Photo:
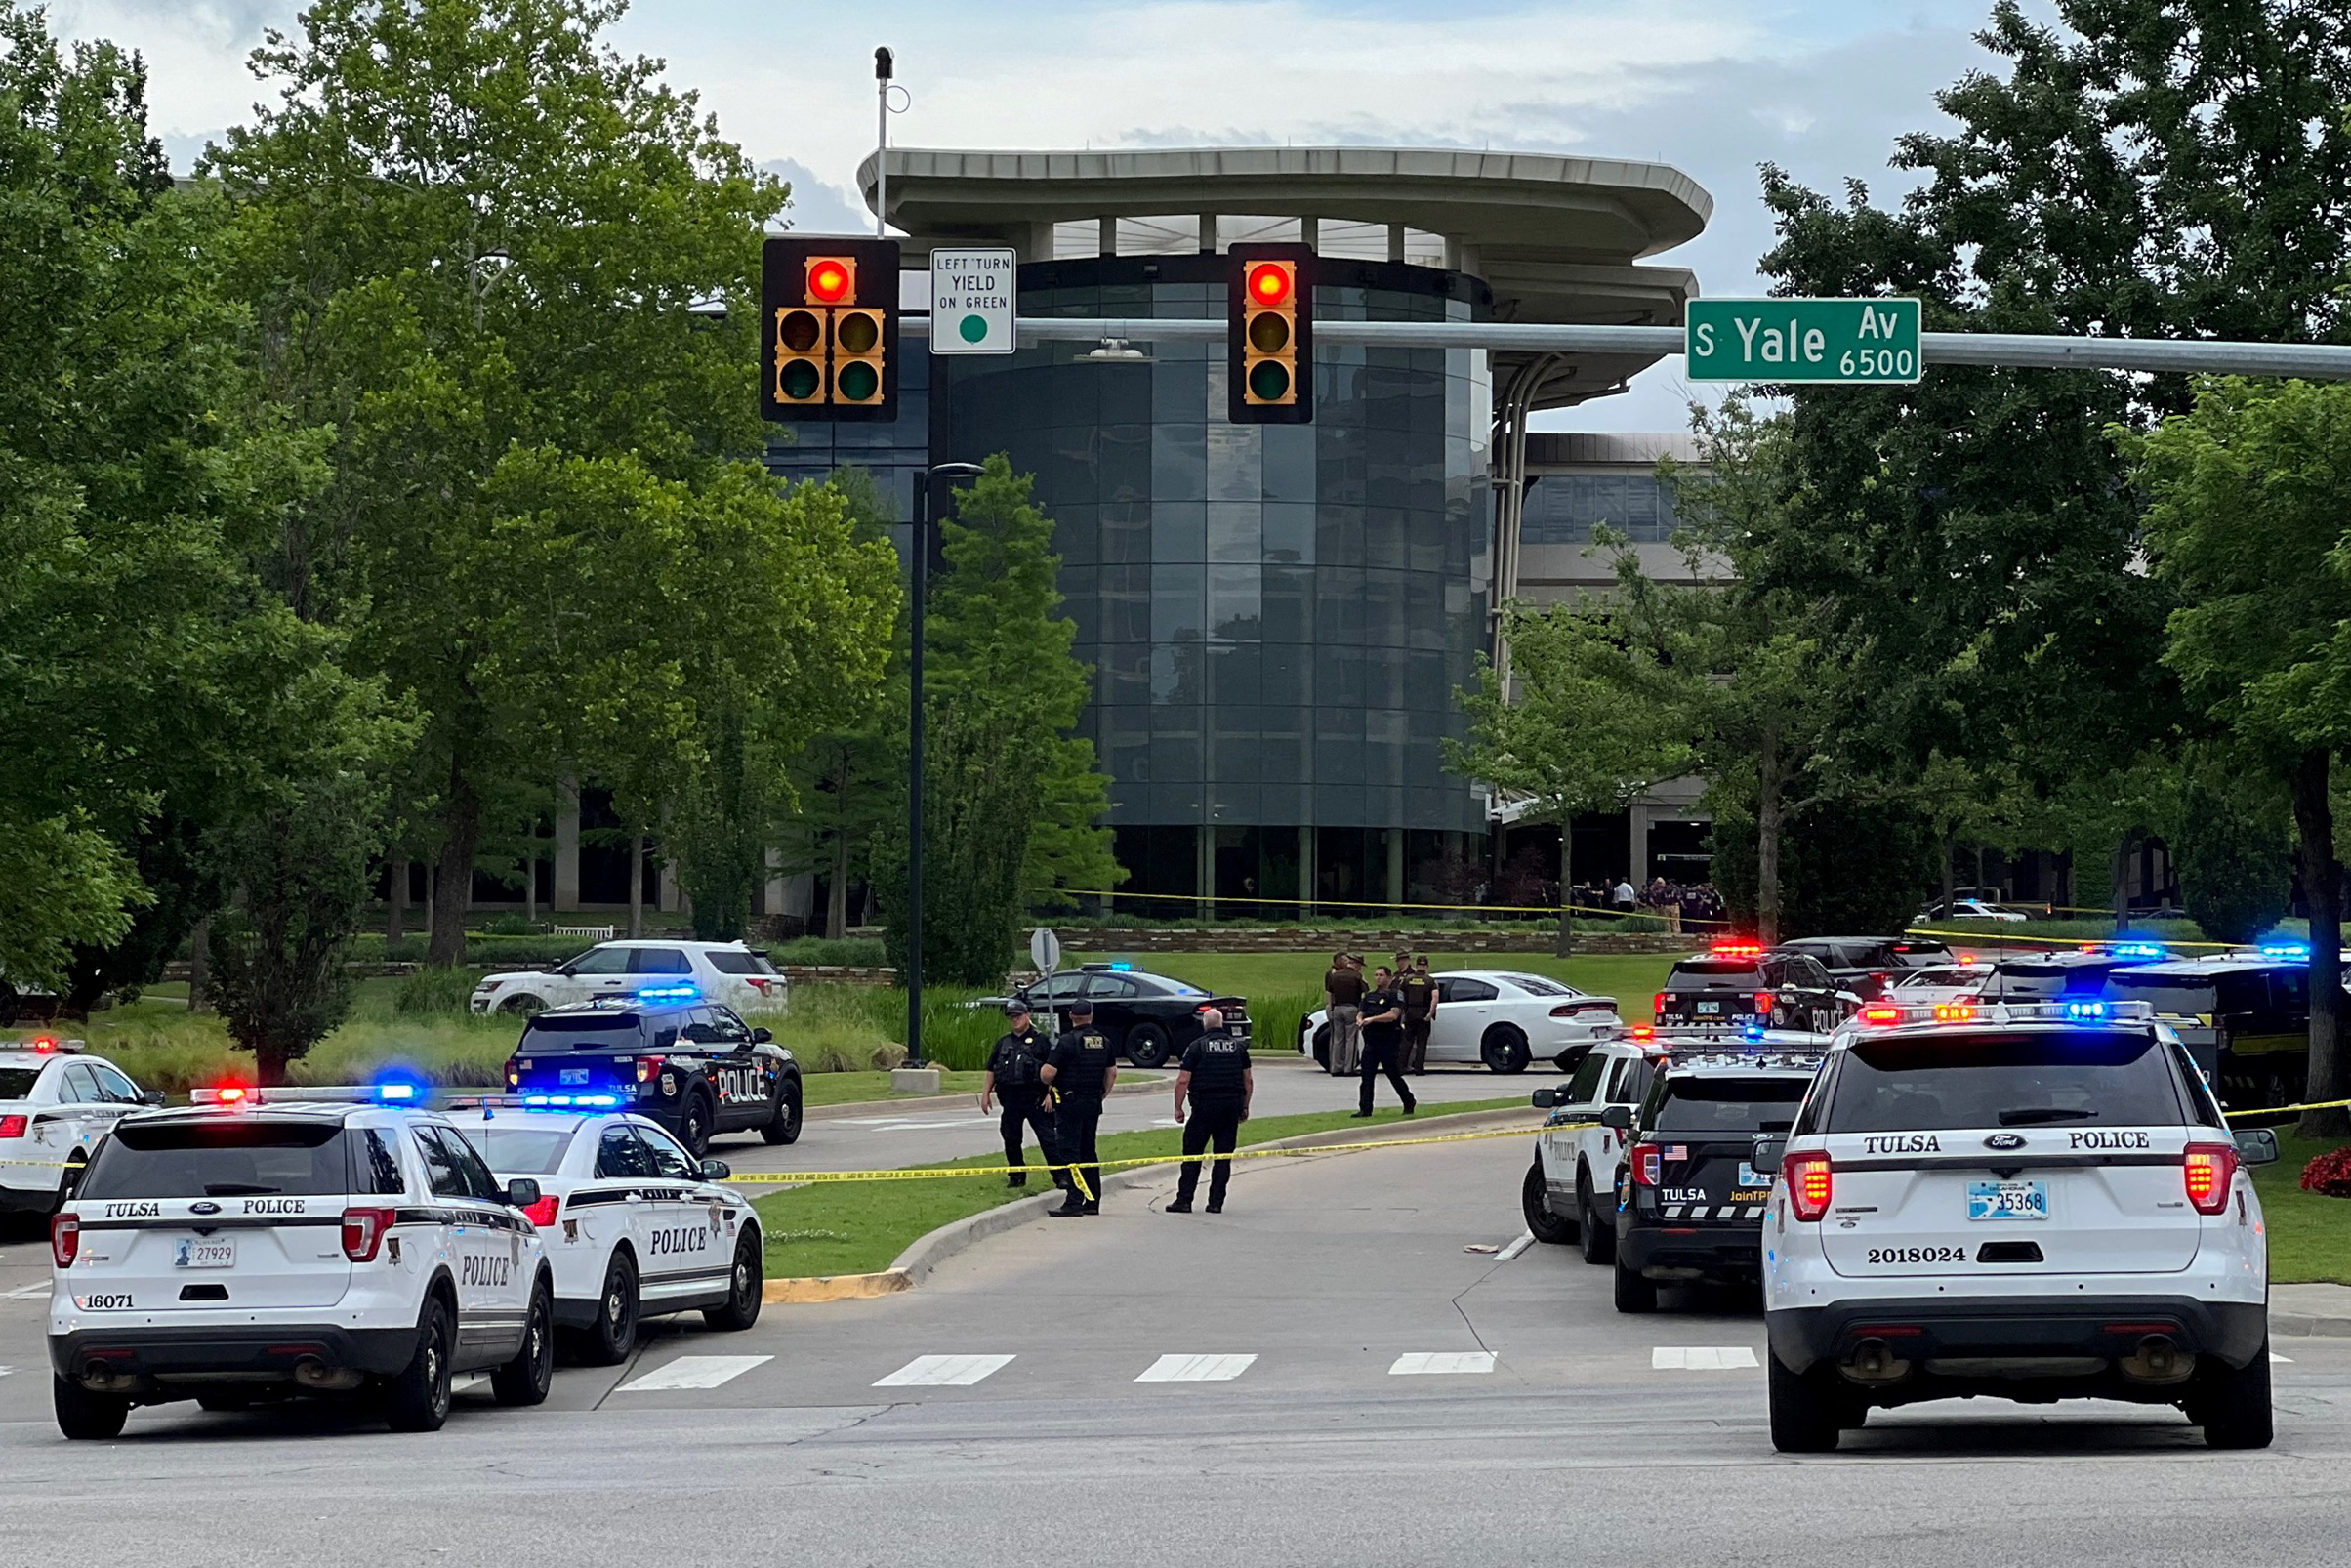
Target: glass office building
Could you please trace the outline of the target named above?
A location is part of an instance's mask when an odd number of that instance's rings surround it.
[[[1484,802],[1443,764],[1443,742],[1464,732],[1455,690],[1471,682],[1489,626],[1491,386],[1483,352],[1317,346],[1314,422],[1301,426],[1231,426],[1222,344],[1139,343],[1140,360],[1101,355],[1089,343],[1046,342],[1004,357],[904,358],[897,424],[787,427],[769,461],[779,472],[816,477],[847,462],[871,467],[908,509],[919,465],[1007,453],[1055,525],[1066,614],[1078,625],[1075,655],[1095,670],[1085,727],[1111,781],[1116,850],[1129,875],[1121,906],[1173,916],[1180,896],[1211,895],[1236,912],[1432,893],[1448,867],[1478,857]],[[1021,313],[1097,317],[1224,317],[1228,263],[1218,256],[1155,255],[1033,262],[1020,268]],[[1410,321],[1484,319],[1492,298],[1480,280],[1443,268],[1325,258],[1319,265],[1316,318]]]

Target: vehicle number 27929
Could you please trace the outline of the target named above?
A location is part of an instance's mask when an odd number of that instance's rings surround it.
[[[1962,1262],[1967,1260],[1966,1249],[1959,1246],[1873,1248],[1868,1250],[1867,1259],[1869,1265]]]

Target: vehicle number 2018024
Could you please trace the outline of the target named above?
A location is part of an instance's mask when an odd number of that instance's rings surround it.
[[[1966,1249],[1958,1246],[1873,1248],[1868,1250],[1867,1260],[1871,1265],[1962,1262],[1967,1260]]]

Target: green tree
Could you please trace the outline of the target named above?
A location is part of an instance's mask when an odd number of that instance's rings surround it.
[[[1557,825],[1561,835],[1561,903],[1554,952],[1567,957],[1574,943],[1566,889],[1573,885],[1573,818],[1582,813],[1621,809],[1656,784],[1689,770],[1689,722],[1678,701],[1683,686],[1657,664],[1617,602],[1595,601],[1544,608],[1514,602],[1504,609],[1510,671],[1506,681],[1490,660],[1481,662],[1478,687],[1458,695],[1469,722],[1466,742],[1446,742],[1448,768],[1530,803],[1522,820]]]
[[[2127,448],[2137,459],[2156,573],[2178,590],[2181,602],[2170,618],[2166,659],[2179,673],[2192,699],[2227,727],[2245,753],[2264,759],[2290,793],[2303,894],[2309,913],[2311,1009],[2308,1100],[2333,1100],[2351,1093],[2351,1057],[2346,1057],[2340,977],[2342,883],[2331,796],[2332,758],[2351,740],[2351,566],[2340,498],[2351,485],[2351,387],[2291,383],[2263,385],[2231,379],[2203,386],[2192,413],[2171,419]],[[2351,1134],[2351,1118],[2340,1111],[2303,1114],[2303,1135],[2338,1137]]]
[[[2186,775],[2178,829],[2166,838],[2180,877],[2183,906],[2209,939],[2250,945],[2274,930],[2290,906],[2290,870],[2294,848],[2289,807],[2272,770],[2256,765],[2248,767],[2226,752],[2199,757]]]

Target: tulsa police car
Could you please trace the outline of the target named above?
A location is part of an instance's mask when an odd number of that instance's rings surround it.
[[[1764,1235],[1771,1432],[1782,1451],[1827,1451],[1874,1408],[1957,1396],[1992,1395],[2037,1403],[2079,1395],[2179,1406],[2214,1448],[2265,1447],[2272,1440],[2266,1247],[2261,1208],[2246,1167],[2278,1157],[2271,1132],[2231,1133],[2207,1085],[2175,1036],[2143,1004],[2081,1001],[1907,1010],[1875,1004],[1835,1044],[1787,1137],[1756,1139],[1754,1165],[1781,1165]]]
[[[522,1211],[541,1197],[528,1178],[502,1185],[449,1120],[400,1103],[302,1102],[279,1092],[223,1091],[224,1104],[129,1114],[97,1148],[76,1190],[51,1221],[55,1269],[49,1335],[57,1423],[69,1439],[117,1435],[133,1406],[194,1398],[211,1410],[300,1394],[378,1390],[394,1430],[437,1430],[448,1414],[453,1374],[487,1369],[501,1403],[531,1406],[545,1400],[553,1377],[554,1281],[539,1236]],[[393,1101],[417,1098],[413,1084],[387,1087]]]
[[[802,1131],[803,1085],[800,1064],[764,1028],[753,1029],[728,1007],[703,1002],[690,984],[649,988],[631,997],[551,1009],[530,1017],[507,1065],[506,1078],[512,1092],[556,1106],[633,1110],[666,1127],[699,1160],[715,1133],[756,1130],[767,1144],[795,1143]]]
[[[1535,1157],[1522,1186],[1522,1209],[1529,1231],[1541,1242],[1557,1245],[1579,1240],[1587,1262],[1607,1263],[1613,1256],[1614,1229],[1607,1217],[1614,1209],[1617,1176],[1629,1136],[1621,1127],[1603,1125],[1601,1117],[1609,1107],[1629,1108],[1641,1102],[1665,1050],[1651,1025],[1633,1025],[1621,1038],[1597,1043],[1584,1055],[1566,1087],[1534,1091],[1532,1104],[1553,1112],[1537,1136]]]
[[[536,1107],[510,1099],[453,1103],[452,1114],[501,1181],[534,1180],[540,1195],[525,1212],[541,1232],[554,1272],[555,1320],[581,1360],[615,1365],[632,1353],[642,1315],[699,1309],[714,1329],[740,1331],[756,1323],[763,1300],[763,1244],[758,1215],[740,1193],[717,1183],[731,1174],[722,1161],[692,1159],[662,1126],[642,1116]]]
[[[91,1150],[120,1117],[143,1106],[162,1104],[161,1092],[144,1092],[113,1064],[81,1052],[78,1042],[41,1037],[0,1045],[0,1210],[48,1214],[56,1209],[69,1174],[87,1159]]]

